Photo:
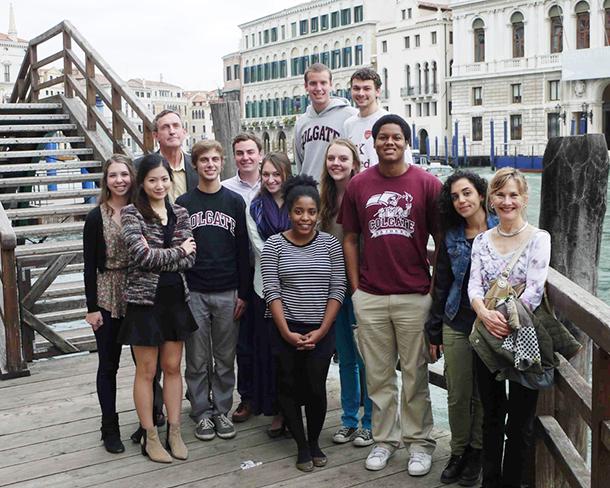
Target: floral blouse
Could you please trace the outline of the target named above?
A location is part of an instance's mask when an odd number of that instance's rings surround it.
[[[531,310],[535,310],[541,303],[549,268],[551,244],[549,233],[538,228],[513,268],[508,280],[513,287],[519,284],[525,283],[525,289],[520,297],[521,302]],[[496,249],[491,239],[491,232],[497,232],[494,228],[476,236],[472,246],[471,269],[468,291],[469,298],[471,302],[476,298],[483,299],[490,287],[491,281],[498,277],[511,260],[515,251],[505,254],[500,254]]]
[[[102,205],[100,208],[102,216],[103,226],[103,233],[106,246],[106,271],[101,274],[98,270],[97,280],[98,306],[111,312],[111,318],[121,318],[125,315],[126,307],[126,303],[124,295],[129,257],[121,232],[121,226],[113,220],[110,212],[110,208],[106,205]]]

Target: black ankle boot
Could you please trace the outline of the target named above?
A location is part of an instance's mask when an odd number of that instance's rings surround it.
[[[441,475],[440,479],[442,483],[447,484],[453,483],[458,480],[462,471],[464,464],[465,459],[463,455],[451,455],[451,456]]]
[[[106,415],[102,416],[101,439],[103,442],[106,450],[111,453],[121,453],[125,451],[125,448],[121,440],[118,419],[118,413],[113,415]]]
[[[481,450],[479,449],[469,448],[465,454],[465,460],[461,474],[459,478],[459,485],[467,487],[475,485],[479,479],[481,471]]]

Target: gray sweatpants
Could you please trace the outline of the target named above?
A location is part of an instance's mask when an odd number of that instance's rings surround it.
[[[191,404],[191,418],[196,422],[214,415],[227,414],[231,408],[235,380],[234,365],[239,329],[239,322],[233,320],[234,309],[237,295],[237,290],[206,293],[191,291],[190,309],[199,329],[192,333],[185,342],[186,356],[186,367],[185,378],[187,386],[187,397]]]

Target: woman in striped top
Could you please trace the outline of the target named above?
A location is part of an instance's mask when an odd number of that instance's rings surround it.
[[[327,459],[319,447],[318,440],[326,416],[326,379],[335,343],[333,324],[344,298],[346,287],[345,270],[341,246],[338,240],[330,234],[316,231],[320,200],[315,179],[301,175],[285,182],[283,187],[284,201],[289,213],[291,224],[290,230],[272,236],[266,241],[261,258],[261,267],[265,299],[278,331],[275,350],[278,360],[278,401],[286,422],[297,444],[298,452],[296,467],[303,471],[311,471],[315,465],[319,467],[326,465]],[[307,421],[307,437],[302,423],[301,404],[305,405]]]

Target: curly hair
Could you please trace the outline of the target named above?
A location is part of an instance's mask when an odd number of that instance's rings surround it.
[[[299,175],[285,181],[282,186],[282,191],[285,204],[289,212],[291,211],[296,200],[301,197],[304,196],[312,198],[316,204],[318,211],[320,207],[320,196],[317,187],[317,183],[315,179],[308,175]]]
[[[459,215],[455,209],[451,194],[451,186],[457,181],[464,178],[470,181],[479,195],[483,198],[482,203],[483,207],[487,210],[485,206],[488,184],[487,180],[476,173],[466,170],[457,170],[448,177],[444,183],[438,198],[438,205],[440,216],[440,223],[443,234],[449,230],[464,224],[464,218]]]
[[[320,188],[321,202],[320,215],[321,229],[327,231],[330,227],[333,219],[337,214],[339,210],[337,199],[337,189],[335,181],[329,175],[326,165],[326,161],[329,151],[333,145],[340,145],[349,149],[352,155],[353,167],[350,177],[359,172],[361,163],[358,154],[358,150],[350,140],[340,138],[332,141],[328,146],[325,152],[322,173],[320,179]]]

